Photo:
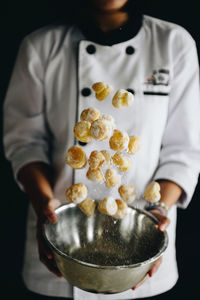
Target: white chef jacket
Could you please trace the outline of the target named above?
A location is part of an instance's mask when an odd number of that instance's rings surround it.
[[[110,190],[103,185],[95,185],[85,178],[86,169],[73,171],[65,162],[65,154],[67,149],[74,144],[73,127],[83,109],[93,106],[103,113],[111,114],[115,120],[117,128],[125,130],[129,135],[140,136],[142,149],[132,157],[132,169],[123,176],[122,181],[134,184],[138,193],[134,205],[143,208],[145,204],[142,195],[147,184],[152,180],[167,179],[175,182],[183,188],[184,192],[176,205],[185,209],[191,199],[197,182],[200,166],[200,126],[199,70],[195,42],[186,30],[177,25],[148,16],[143,16],[142,26],[136,35],[130,39],[110,46],[100,44],[87,39],[77,26],[48,26],[28,35],[22,42],[7,93],[4,108],[4,140],[6,157],[11,161],[16,180],[19,169],[29,162],[40,161],[53,165],[55,172],[55,181],[54,196],[66,204],[65,191],[73,182],[82,182],[87,185],[90,197],[100,197],[110,193],[118,198],[117,189]],[[28,289],[41,294],[53,296],[73,297],[77,300],[88,299],[131,299],[151,296],[165,292],[174,286],[178,278],[175,246],[176,206],[170,209],[169,216],[171,223],[168,229],[169,245],[163,256],[163,261],[156,274],[135,291],[129,290],[122,293],[111,295],[92,294],[71,286],[64,278],[60,279],[55,276],[39,261],[35,236],[36,226],[36,217],[30,205],[27,224],[27,233],[23,274],[24,281]],[[97,101],[91,88],[92,84],[98,81],[103,81],[112,85],[115,91],[121,88],[134,90],[134,102],[131,107],[121,109],[113,108],[110,96],[102,102]],[[88,155],[94,149],[108,149],[108,141],[99,143],[91,142],[83,147]],[[165,84],[156,83],[151,79],[156,76],[158,82],[162,77],[163,68],[168,77]]]

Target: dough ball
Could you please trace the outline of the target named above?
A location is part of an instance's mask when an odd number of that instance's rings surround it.
[[[87,121],[81,121],[77,123],[76,124],[74,127],[74,134],[77,139],[82,142],[87,143],[91,141],[92,139],[92,135],[91,137],[90,131],[91,123]]]
[[[94,182],[100,182],[100,183],[104,181],[104,177],[103,173],[100,168],[94,169],[89,168],[86,174],[87,178],[90,180]]]
[[[132,161],[131,160],[128,156],[121,152],[116,152],[114,156],[112,158],[114,163],[121,172],[125,172],[129,171],[132,165]]]
[[[105,178],[105,182],[107,187],[111,188],[115,187],[115,186],[120,184],[121,180],[121,176],[119,175],[115,169],[109,169],[106,171]]]
[[[85,214],[89,217],[91,217],[94,213],[96,205],[94,200],[90,198],[87,198],[84,200],[79,204],[78,205],[78,206],[84,214]]]
[[[136,189],[134,185],[128,184],[124,184],[120,186],[118,190],[121,197],[125,202],[129,204],[133,202],[135,200],[136,196]]]
[[[105,159],[102,165],[100,166],[103,168],[110,168],[113,164],[112,156],[110,152],[107,150],[101,150],[101,152],[104,156]]]
[[[112,100],[112,103],[115,108],[121,108],[129,106],[131,106],[133,102],[134,97],[132,93],[128,92],[127,90],[121,89],[117,91]]]
[[[113,87],[110,85],[103,82],[98,82],[94,83],[92,87],[96,94],[96,96],[97,100],[101,101],[105,99],[113,90]]]
[[[147,187],[145,190],[144,194],[144,198],[148,201],[153,203],[159,201],[161,197],[160,192],[160,186],[158,182],[154,181],[152,181]]]
[[[111,115],[107,114],[103,114],[101,118],[103,120],[105,120],[111,123],[113,131],[116,127],[115,122],[115,121],[113,117]]]
[[[102,200],[99,202],[98,209],[101,213],[111,216],[115,214],[117,211],[118,207],[116,201],[115,202],[114,198],[110,197],[105,197],[104,200]]]
[[[129,154],[133,155],[140,150],[141,146],[141,142],[139,137],[135,136],[129,136],[128,152]]]
[[[85,167],[87,163],[87,158],[85,153],[81,146],[73,146],[69,148],[66,154],[66,163],[71,167],[74,169],[81,169]]]
[[[112,134],[113,130],[111,122],[102,119],[98,119],[91,124],[90,132],[92,137],[96,140],[105,140],[109,138]]]
[[[77,204],[81,203],[85,198],[86,200],[87,194],[87,188],[84,184],[80,183],[70,186],[66,191],[66,198],[69,202],[73,202],[73,203]]]
[[[98,169],[96,168],[101,167],[105,160],[105,158],[103,154],[102,153],[102,152],[95,150],[91,152],[88,162],[89,162],[90,169]]]
[[[98,119],[100,115],[100,111],[95,108],[91,107],[90,107],[87,109],[83,110],[80,117],[82,121],[87,121],[91,123]]]
[[[109,143],[111,149],[115,151],[120,151],[127,150],[129,142],[129,137],[127,133],[123,131],[115,129],[113,134],[110,138]]]
[[[128,207],[127,205],[124,201],[120,199],[116,199],[115,201],[116,201],[118,207],[117,212],[112,216],[117,219],[121,219],[125,217],[128,213]]]

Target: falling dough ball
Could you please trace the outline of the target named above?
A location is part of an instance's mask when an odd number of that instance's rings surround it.
[[[86,174],[87,178],[92,181],[95,182],[102,182],[104,181],[104,177],[103,173],[100,168],[94,169],[89,168]]]
[[[105,159],[102,165],[100,166],[103,168],[110,168],[113,164],[112,156],[110,152],[107,150],[101,150],[101,153],[104,155]]]
[[[83,110],[80,117],[82,121],[87,121],[91,123],[98,119],[100,115],[100,111],[95,108],[91,107],[90,107],[87,109]]]
[[[129,136],[128,152],[129,154],[133,155],[140,150],[141,146],[140,138],[136,136]]]
[[[96,140],[105,140],[109,138],[112,135],[113,131],[112,123],[106,120],[102,119],[98,119],[91,124],[90,132],[92,137]]]
[[[127,205],[124,201],[120,199],[116,199],[115,201],[116,201],[118,207],[117,212],[112,216],[117,219],[121,219],[125,217],[128,213],[128,207]]]
[[[114,198],[110,197],[105,197],[104,200],[102,200],[99,202],[98,209],[101,213],[111,216],[115,214],[117,211],[118,207],[116,201],[115,202]]]
[[[135,200],[136,196],[136,189],[134,185],[128,184],[124,184],[120,186],[118,190],[121,197],[126,203],[130,204]]]
[[[105,160],[105,158],[103,154],[102,153],[102,152],[95,150],[91,152],[90,156],[88,161],[90,166],[90,169],[98,169],[96,168],[101,167]]]
[[[152,183],[151,181],[147,187],[146,186],[145,193],[149,193],[150,192],[151,193],[160,192],[160,184],[158,182],[154,181],[152,181]]]
[[[94,200],[90,198],[87,198],[84,200],[79,204],[78,205],[78,206],[84,214],[85,214],[89,217],[91,217],[94,213],[96,205]]]
[[[114,156],[112,157],[113,159],[114,164],[118,167],[119,171],[124,172],[125,172],[129,171],[132,165],[132,161],[131,160],[128,156],[121,152],[116,152]]]
[[[131,106],[133,102],[134,96],[133,98],[133,94],[127,91],[128,90],[121,89],[117,91],[112,100],[112,103],[115,108],[123,108],[129,106]]]
[[[92,85],[93,90],[95,91],[97,100],[101,101],[103,100],[113,91],[113,87],[110,85],[103,82],[97,82]]]
[[[87,143],[91,141],[92,139],[92,135],[91,137],[90,131],[91,123],[87,121],[81,121],[77,123],[76,124],[74,127],[74,134],[77,139],[82,142]]]
[[[87,196],[87,188],[84,184],[80,183],[70,186],[66,191],[66,199],[70,202],[74,202],[72,203],[78,204],[82,202]]]
[[[145,190],[144,194],[144,198],[148,201],[153,203],[159,201],[161,197],[160,192],[160,186],[158,182],[154,181],[152,181],[147,187]]]
[[[115,169],[109,169],[106,171],[105,178],[105,182],[107,187],[111,188],[115,187],[115,186],[120,184],[121,180],[121,176],[119,175]]]
[[[108,114],[103,114],[101,117],[101,119],[106,121],[110,122],[111,126],[112,124],[112,127],[113,131],[116,127],[114,118],[110,115]]]
[[[113,134],[110,138],[109,143],[111,149],[115,151],[120,151],[127,150],[129,142],[129,137],[127,133],[123,131],[115,129]]]
[[[71,167],[74,169],[81,169],[85,167],[87,163],[87,158],[85,153],[81,146],[73,146],[69,148],[66,154],[66,163]]]

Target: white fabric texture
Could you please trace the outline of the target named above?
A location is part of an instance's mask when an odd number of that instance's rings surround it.
[[[56,180],[54,191],[55,197],[65,203],[65,190],[72,182],[72,170],[66,166],[65,159],[66,150],[74,144],[73,127],[82,110],[92,105],[104,113],[111,114],[115,119],[117,127],[126,131],[130,135],[140,136],[142,145],[141,150],[132,157],[133,163],[133,169],[123,178],[124,182],[131,182],[136,186],[137,194],[137,199],[134,205],[144,208],[145,202],[142,198],[143,192],[146,186],[151,180],[162,179],[172,180],[181,186],[184,192],[177,205],[183,208],[187,207],[192,197],[197,181],[200,168],[200,128],[199,113],[200,109],[199,84],[199,70],[195,42],[186,30],[177,25],[144,15],[143,24],[138,34],[131,40],[111,46],[103,46],[93,42],[85,40],[78,28],[74,26],[69,28],[62,26],[42,28],[25,38],[20,48],[6,97],[4,108],[4,141],[6,157],[11,161],[16,180],[19,169],[28,163],[34,161],[41,161],[51,164],[55,168]],[[47,270],[40,262],[38,258],[35,236],[36,219],[31,207],[28,219],[24,270],[23,274],[25,283],[29,289],[38,293],[53,296],[74,297],[75,300],[90,299],[131,299],[151,296],[167,291],[176,283],[178,276],[175,249],[176,215],[176,206],[171,209],[169,216],[171,221],[168,231],[169,237],[169,245],[163,256],[163,262],[155,275],[136,290],[113,295],[97,295],[88,293],[72,287],[63,279],[58,279]],[[95,99],[94,93],[88,97],[84,97],[80,91],[85,87],[91,88],[92,84],[98,81],[104,81],[109,83],[113,86],[115,91],[121,88],[134,88],[135,96],[133,106],[120,110],[113,108],[110,97],[101,103]],[[101,196],[110,193],[108,189],[92,185],[85,177],[86,169],[75,172],[75,182],[84,182],[88,187],[91,197],[97,195]],[[165,69],[169,71],[169,84],[160,86],[158,92],[156,86],[147,82],[154,70]],[[86,47],[91,44],[96,48],[95,54],[87,54]],[[133,46],[136,52],[132,55],[127,55],[125,49],[129,46]],[[92,142],[83,147],[88,155],[94,147]],[[100,149],[108,149],[108,142],[102,142],[96,147]],[[111,194],[117,195],[117,188]]]

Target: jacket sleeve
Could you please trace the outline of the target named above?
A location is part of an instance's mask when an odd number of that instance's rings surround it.
[[[4,105],[4,149],[6,158],[11,162],[15,178],[17,181],[17,174],[20,168],[28,163],[35,161],[41,161],[50,164],[49,153],[49,135],[46,124],[45,117],[45,102],[43,85],[44,71],[44,67],[37,53],[27,36],[21,44],[9,85]]]
[[[174,65],[174,72],[171,85],[172,85],[169,102],[168,119],[161,146],[159,165],[155,174],[154,180],[163,179],[171,180],[181,186],[184,192],[177,203],[178,207],[186,208],[192,198],[197,182],[200,169],[200,101],[199,86],[199,68],[196,47],[194,41],[190,39],[188,45],[187,50],[183,50],[178,57]]]

